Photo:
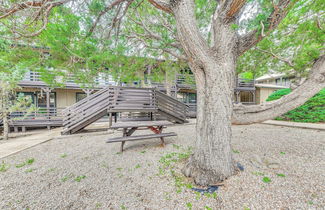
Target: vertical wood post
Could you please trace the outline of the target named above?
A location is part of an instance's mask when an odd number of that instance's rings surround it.
[[[123,137],[127,136],[127,128],[123,128]],[[123,146],[124,148],[125,141],[122,141],[121,144],[120,152],[123,152]]]
[[[92,93],[93,92],[95,91],[92,89],[81,89],[84,91],[84,94],[85,92],[88,98]]]
[[[47,118],[48,122],[49,122],[51,118],[50,113],[50,94],[52,90],[50,87],[46,87],[41,89],[46,93],[46,104],[47,114]],[[52,127],[48,125],[47,128],[48,129],[49,129]]]
[[[240,98],[239,97],[240,91],[236,91],[236,103],[240,103]]]
[[[112,112],[110,112],[109,115],[109,127],[113,126],[112,125]]]

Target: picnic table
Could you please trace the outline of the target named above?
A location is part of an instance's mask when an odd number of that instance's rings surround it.
[[[121,146],[120,151],[123,152],[123,148],[126,141],[134,141],[148,139],[156,138],[160,138],[162,147],[163,146],[165,146],[164,137],[177,136],[176,132],[162,133],[164,127],[174,124],[168,121],[132,121],[130,122],[118,122],[111,126],[110,129],[117,129],[122,128],[123,130],[123,136],[121,137],[110,138],[105,142],[110,143],[121,142]],[[136,130],[140,130],[141,129],[148,129],[154,133],[154,134],[141,135],[137,135],[133,136],[132,135]]]

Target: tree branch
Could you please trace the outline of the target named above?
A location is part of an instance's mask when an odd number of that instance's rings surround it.
[[[159,9],[168,13],[172,13],[172,10],[170,5],[166,1],[160,0],[148,0],[148,2],[152,4],[152,5],[158,9]]]
[[[10,8],[6,10],[5,9],[5,14],[1,15],[0,18],[1,19],[3,19],[12,15],[19,11],[26,10],[24,9],[31,8],[36,8],[52,6],[53,7],[61,5],[70,1],[73,1],[71,0],[66,0],[56,1],[47,0],[43,1],[30,1],[18,4],[16,4]]]
[[[246,0],[233,0],[230,4],[230,8],[228,10],[226,14],[227,16],[227,18],[232,18],[236,16],[246,3]]]
[[[295,68],[295,67],[291,61],[283,58],[277,55],[270,51],[264,50],[257,47],[255,47],[255,49],[264,53],[270,54],[271,56],[285,63],[289,66],[293,68],[294,70]]]
[[[203,66],[208,63],[214,62],[212,54],[210,49],[207,43],[202,36],[199,31],[196,20],[194,8],[195,8],[194,1],[192,0],[178,0],[173,7],[173,11],[175,16],[178,38],[188,58],[191,63],[196,63],[197,66]]]
[[[159,35],[153,32],[148,28],[144,22],[140,17],[138,14],[138,18],[140,19],[140,22],[133,19],[134,18],[129,17],[131,21],[142,27],[147,33],[146,34],[142,34],[134,33],[138,36],[142,36],[147,38],[151,38],[156,40],[159,41],[163,41],[163,38]],[[180,50],[182,50],[182,46],[181,45],[177,40],[175,37],[176,42],[170,43],[168,43],[168,45],[174,48],[176,48]]]
[[[103,11],[100,12],[92,26],[89,31],[86,37],[92,36],[91,35],[94,31],[97,25],[101,19],[103,15],[104,15],[113,8],[118,5],[126,1],[131,1],[131,2],[134,0],[115,0],[115,1],[105,7]]]
[[[245,52],[250,49],[263,39],[263,38],[271,33],[280,23],[286,16],[289,10],[289,9],[293,7],[296,1],[286,0],[279,0],[279,3],[276,5],[274,5],[274,9],[273,11],[268,18],[268,25],[265,35],[264,32],[258,35],[258,31],[257,29],[250,32],[244,36],[240,37],[239,42],[238,54],[241,55]]]
[[[275,101],[268,102],[264,104],[258,105],[252,105],[248,106],[242,105],[234,105],[233,122],[235,124],[248,124],[260,122],[267,120],[272,119],[296,108],[303,104],[312,97],[325,87],[325,55],[323,55],[315,61],[313,66],[309,74],[309,76],[300,86],[295,89],[289,94]]]

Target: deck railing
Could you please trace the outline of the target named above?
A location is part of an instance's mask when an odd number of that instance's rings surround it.
[[[41,78],[41,74],[40,72],[32,71],[28,71],[25,75],[21,82],[21,83],[28,82],[43,82]],[[69,74],[64,76],[56,76],[55,79],[58,83],[63,83],[67,85],[71,85],[78,86],[80,85],[76,83],[76,78],[73,74]],[[106,78],[106,79],[99,76],[98,76],[94,78],[94,84],[99,86],[98,87],[108,86],[107,85],[112,83],[112,81],[111,81]]]
[[[239,88],[255,88],[255,80],[251,79],[246,79],[238,78],[236,83],[236,87]]]
[[[49,120],[58,119],[62,119],[63,117],[63,112],[64,108],[61,108],[51,107],[48,109],[45,107],[37,107],[35,111],[29,112],[15,112],[11,113],[9,117],[10,117],[11,120],[25,120],[40,119]]]

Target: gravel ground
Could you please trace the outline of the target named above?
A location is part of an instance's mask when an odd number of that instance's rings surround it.
[[[116,131],[112,134],[82,134],[60,138],[53,140],[0,160],[7,166],[7,170],[0,172],[0,209],[189,209],[249,209],[325,209],[325,132],[314,130],[300,129],[259,124],[246,126],[233,126],[233,138],[234,158],[246,169],[225,181],[215,195],[197,195],[190,188],[174,186],[180,181],[172,176],[169,169],[159,170],[162,166],[161,157],[171,153],[175,155],[182,153],[183,149],[194,145],[195,124],[170,127],[166,131],[173,131],[178,133],[178,137],[166,138],[167,145],[164,149],[159,146],[159,140],[150,140],[126,143],[124,154],[118,154],[120,143],[106,144],[107,136],[120,136],[122,132]],[[177,175],[183,162],[176,162],[174,170]],[[17,168],[16,165],[27,161],[29,159],[35,159],[24,166]],[[189,181],[179,175],[181,182]],[[262,182],[264,177],[265,182],[269,177],[270,183]]]

